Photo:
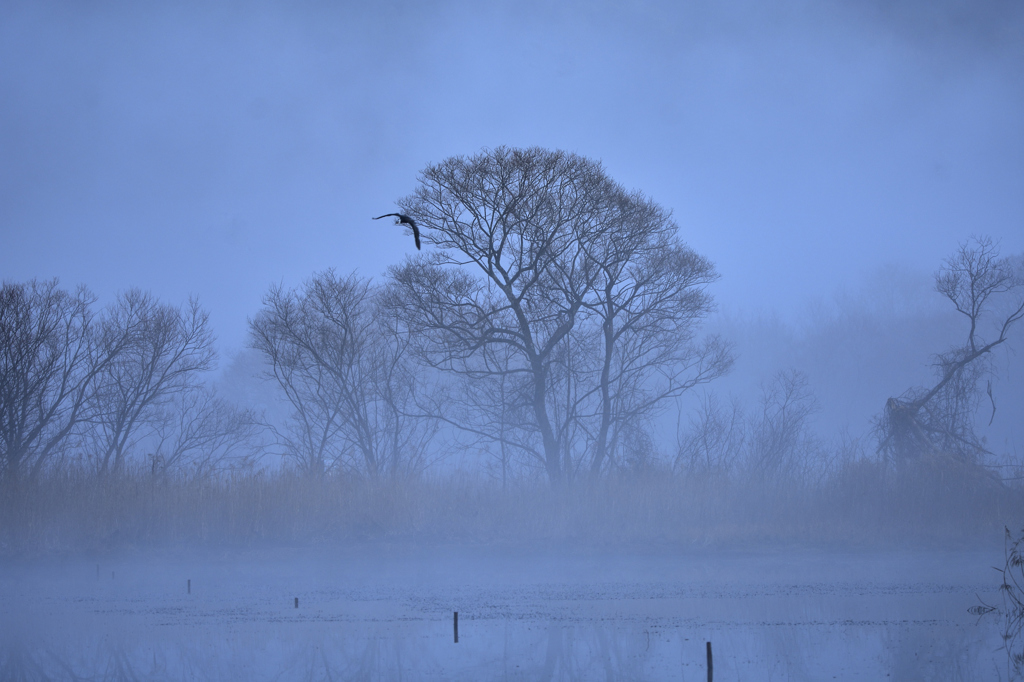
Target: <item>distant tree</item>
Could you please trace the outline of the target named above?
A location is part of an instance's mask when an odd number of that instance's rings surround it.
[[[119,355],[125,344],[124,336],[110,333],[97,325],[91,308],[96,298],[83,287],[72,293],[60,289],[57,280],[42,282],[33,280],[25,284],[5,283],[0,291],[0,477],[15,481],[24,476],[35,477],[50,462],[60,460],[77,428],[89,417],[89,403],[97,378]]]
[[[695,414],[690,417],[687,427],[677,430],[677,451],[675,466],[686,473],[704,475],[712,473],[728,474],[740,456],[746,445],[747,432],[744,412],[739,402],[734,399],[727,408],[722,406],[720,401],[714,393],[708,393],[702,397]]]
[[[122,350],[98,372],[93,391],[89,398],[91,427],[88,431],[91,454],[97,473],[104,474],[120,471],[139,440],[153,435],[165,409],[171,400],[195,388],[202,374],[212,368],[215,356],[208,316],[194,298],[183,308],[161,303],[149,294],[134,289],[121,294],[106,312],[101,325],[107,337],[121,339]]]
[[[825,474],[830,459],[821,444],[810,434],[809,419],[818,410],[818,403],[810,389],[806,375],[796,369],[777,372],[770,381],[762,383],[756,408],[747,413],[735,398],[728,407],[723,407],[714,393],[704,396],[685,430],[680,428],[677,438],[676,467],[690,475],[727,474],[736,469],[757,479],[768,480],[782,476],[807,480],[812,476]]]
[[[250,467],[259,457],[262,444],[259,437],[263,430],[261,420],[253,410],[237,408],[205,386],[195,386],[180,393],[163,410],[155,426],[155,442],[150,455],[153,473],[159,475],[169,471],[186,470],[197,478],[207,478],[225,469]]]
[[[879,451],[894,463],[903,463],[927,455],[941,454],[954,457],[964,463],[974,464],[987,450],[975,431],[976,414],[980,404],[980,383],[991,371],[989,359],[993,350],[1008,340],[1010,329],[1024,317],[1024,260],[999,257],[998,247],[987,237],[975,237],[960,245],[935,276],[936,291],[949,300],[967,322],[967,333],[963,343],[937,356],[935,364],[937,381],[931,388],[912,388],[898,398],[889,398],[878,424]],[[995,401],[988,383],[994,418]]]
[[[413,406],[418,382],[407,364],[406,351],[409,342],[407,334],[393,325],[394,319],[378,313],[375,291],[370,282],[357,276],[339,277],[330,269],[315,276],[300,289],[292,291],[275,286],[265,298],[263,310],[250,322],[252,346],[263,353],[269,365],[269,377],[279,385],[293,409],[291,421],[282,429],[274,429],[284,451],[306,475],[319,476],[332,469],[361,472],[375,478],[415,472],[425,466],[430,442],[437,430],[432,421],[418,417]]]
[[[778,372],[771,382],[762,386],[758,412],[749,421],[747,441],[748,465],[751,471],[765,478],[770,478],[783,473],[794,474],[807,473],[803,470],[810,462],[809,450],[813,444],[808,433],[808,420],[818,408],[818,403],[810,389],[806,375],[796,370]]]
[[[617,436],[625,424],[642,422],[668,399],[727,370],[728,352],[718,340],[692,345],[696,325],[710,310],[711,302],[703,289],[716,277],[710,264],[682,244],[667,213],[640,195],[628,193],[607,177],[599,164],[575,155],[538,149],[499,148],[470,158],[454,157],[423,171],[417,192],[398,203],[439,250],[392,269],[386,304],[409,328],[417,356],[428,365],[460,378],[467,409],[450,420],[467,432],[512,449],[541,466],[554,485],[571,480],[583,464],[596,473],[612,458]]]

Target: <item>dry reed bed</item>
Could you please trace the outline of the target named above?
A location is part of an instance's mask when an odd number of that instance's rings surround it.
[[[617,477],[555,489],[543,483],[520,483],[505,489],[491,482],[457,475],[386,481],[334,478],[313,480],[286,473],[244,475],[217,480],[176,477],[156,478],[138,471],[107,478],[65,473],[21,485],[0,487],[0,554],[112,551],[123,547],[179,545],[214,546],[322,545],[369,541],[557,546],[596,546],[689,545],[746,546],[785,543],[862,545],[962,543],[998,534],[1004,526],[1019,527],[1024,520],[1024,492],[1014,488],[917,478],[912,486],[885,481],[880,472],[854,471],[815,486],[797,480],[757,480],[741,477],[685,477],[668,474]]]

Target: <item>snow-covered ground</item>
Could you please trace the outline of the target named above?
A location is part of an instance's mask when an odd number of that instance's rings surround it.
[[[998,617],[977,618],[967,612],[980,598],[996,604],[1001,551],[795,552],[624,553],[395,548],[368,546],[343,550],[279,550],[204,552],[151,551],[97,559],[7,561],[0,569],[0,678],[38,679],[269,680],[706,680],[705,641],[713,642],[715,680],[1006,680],[1008,664]],[[453,643],[453,611],[459,611],[459,643]]]

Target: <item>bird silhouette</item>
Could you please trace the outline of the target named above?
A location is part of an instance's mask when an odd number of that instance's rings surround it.
[[[406,215],[398,213],[389,213],[373,218],[375,220],[391,216],[396,217],[396,224],[405,224],[412,228],[417,250],[421,249],[420,236],[418,228],[414,220],[410,217]]]

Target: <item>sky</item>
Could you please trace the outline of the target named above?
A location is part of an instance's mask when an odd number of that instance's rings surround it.
[[[139,287],[176,304],[195,294],[209,311],[221,352],[229,355],[246,345],[247,323],[271,285],[296,286],[325,267],[377,277],[415,251],[411,237],[387,221],[370,221],[415,189],[419,172],[429,164],[501,145],[558,148],[601,161],[611,178],[672,210],[684,240],[715,263],[722,277],[712,290],[723,309],[796,314],[812,299],[854,286],[869,273],[893,264],[930,273],[970,234],[988,234],[1001,242],[1004,253],[1024,253],[1024,3],[1010,1],[556,2],[282,2],[24,3],[7,0],[0,11],[0,278],[7,281],[59,277],[64,286],[87,285],[105,302],[127,287]]]

